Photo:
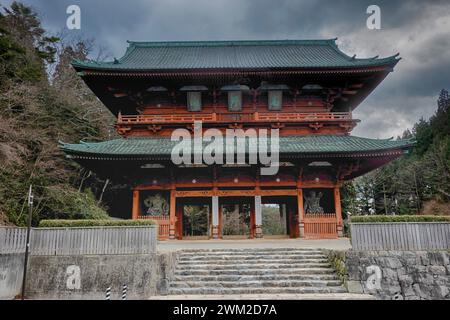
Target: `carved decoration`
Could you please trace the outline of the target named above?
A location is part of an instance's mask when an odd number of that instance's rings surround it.
[[[210,190],[196,190],[194,191],[176,191],[175,195],[177,196],[175,197],[208,197],[213,196],[213,192]]]

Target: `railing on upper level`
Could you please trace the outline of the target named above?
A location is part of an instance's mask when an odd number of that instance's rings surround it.
[[[352,120],[352,116],[351,112],[301,112],[297,113],[275,112],[255,112],[251,113],[247,112],[229,112],[225,113],[191,113],[169,114],[154,114],[132,115],[123,115],[119,114],[118,119],[118,124],[143,124],[166,123],[190,123],[194,121],[213,122],[280,122],[302,122],[323,121]]]

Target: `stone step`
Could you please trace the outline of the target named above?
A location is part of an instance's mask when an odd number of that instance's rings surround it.
[[[287,256],[288,255],[323,255],[323,252],[318,250],[310,251],[274,251],[256,250],[251,251],[203,251],[188,253],[184,251],[179,254],[180,257],[184,257],[195,256],[199,257],[202,256],[209,256],[214,257],[226,255],[230,256],[234,255],[239,256],[262,256],[274,254]]]
[[[178,262],[173,279],[170,283],[169,295],[223,295],[262,294],[266,295],[281,294],[341,294],[347,292],[342,283],[332,268],[323,251],[316,249],[278,248],[239,248],[234,249],[191,249],[179,251]]]
[[[243,261],[247,260],[266,259],[274,260],[279,259],[289,260],[320,259],[326,259],[326,256],[321,254],[307,255],[301,255],[303,254],[295,255],[278,255],[272,254],[274,255],[232,255],[210,256],[209,255],[203,256],[180,256],[178,260],[180,262],[196,261],[223,260],[231,260],[235,261],[236,260]]]
[[[297,280],[338,280],[340,279],[334,274],[274,274],[264,274],[260,275],[202,275],[204,276],[196,275],[189,275],[175,276],[172,281],[219,281],[217,282],[226,281],[250,281],[273,280],[280,280],[284,281]]]
[[[330,264],[327,262],[323,263],[311,262],[294,262],[292,263],[267,263],[263,265],[259,264],[243,263],[237,263],[229,265],[217,264],[212,263],[207,265],[203,264],[196,264],[178,265],[176,269],[178,271],[192,270],[191,271],[204,269],[207,268],[207,270],[240,270],[244,269],[249,270],[255,270],[267,269],[275,271],[279,269],[299,268],[303,267],[318,268],[329,268]]]
[[[231,275],[227,274],[221,275],[188,275],[176,276],[172,279],[175,281],[247,281],[274,280],[282,280],[286,281],[291,280],[340,280],[335,274],[324,274],[271,274],[249,275]]]
[[[192,249],[185,248],[187,249],[182,249],[181,253],[196,253],[201,252],[199,253],[210,252],[263,252],[261,251],[270,252],[283,252],[288,251],[311,252],[321,252],[321,250],[320,249],[312,248],[302,248],[282,247],[275,247],[271,248],[222,248],[200,249],[196,249],[190,248]]]
[[[326,267],[321,268],[309,267],[300,267],[298,268],[291,268],[269,269],[254,269],[250,270],[246,269],[230,269],[226,270],[222,269],[213,270],[209,269],[182,270],[175,270],[174,276],[182,276],[187,275],[191,276],[198,275],[204,275],[208,276],[219,275],[225,275],[229,276],[238,275],[262,275],[285,274],[305,274],[309,275],[328,274],[334,274],[335,272],[332,268]]]
[[[367,294],[336,293],[280,293],[276,294],[243,294],[233,295],[229,294],[201,295],[202,294],[194,295],[167,295],[151,296],[149,300],[201,300],[234,300],[238,301],[247,300],[288,300],[377,300],[374,296]]]
[[[258,264],[262,266],[268,265],[279,264],[297,264],[320,263],[328,263],[328,260],[324,258],[316,258],[312,259],[291,259],[293,260],[285,259],[263,259],[241,260],[236,260],[232,259],[226,260],[214,260],[216,259],[204,260],[180,261],[178,263],[179,266],[197,265],[234,265],[239,266],[243,264]]]
[[[341,280],[273,280],[263,280],[257,281],[253,280],[251,281],[173,281],[169,284],[171,288],[227,288],[250,287],[254,288],[277,287],[283,288],[288,287],[320,287],[341,286]]]
[[[345,293],[346,291],[344,287],[340,286],[331,286],[327,287],[268,287],[254,288],[250,287],[218,288],[169,288],[169,295],[197,295],[228,294],[234,294],[232,295],[241,294],[304,294],[308,293],[310,294],[314,293],[318,294],[331,293]]]

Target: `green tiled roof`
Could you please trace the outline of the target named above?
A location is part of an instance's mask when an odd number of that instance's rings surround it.
[[[280,137],[279,144],[281,154],[308,154],[341,153],[368,152],[387,151],[395,149],[406,149],[410,147],[415,143],[411,140],[372,139],[353,136],[319,135],[315,136],[286,136]],[[98,156],[103,157],[128,156],[150,156],[154,155],[165,156],[170,156],[172,148],[179,142],[173,142],[168,138],[122,138],[103,142],[71,144],[61,143],[61,149],[69,154],[81,156]]]
[[[73,66],[79,70],[84,69],[119,71],[152,71],[202,69],[246,69],[289,68],[339,68],[368,67],[386,65],[394,65],[398,60],[397,55],[380,59],[376,57],[363,59],[348,56],[338,49],[334,39],[330,40],[282,40],[260,41],[203,41],[195,42],[191,41],[175,42],[130,42],[125,55],[121,58],[110,62],[74,61]]]

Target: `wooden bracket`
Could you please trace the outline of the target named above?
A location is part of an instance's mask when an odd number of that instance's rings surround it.
[[[310,126],[308,127],[312,128],[317,131],[318,130],[323,127],[323,124],[321,123],[316,122],[308,125]]]
[[[127,135],[132,129],[132,128],[128,126],[126,127],[122,126],[118,126],[117,125],[116,130],[120,135]]]
[[[243,127],[243,125],[241,124],[239,124],[235,122],[236,123],[230,124],[227,126],[231,129],[242,129]]]
[[[277,123],[273,123],[271,124],[271,128],[276,129],[280,129],[285,127],[285,124],[278,122]]]
[[[156,125],[155,124],[147,126],[147,129],[153,132],[154,133],[155,133],[161,130],[162,128],[162,126],[160,125]]]

